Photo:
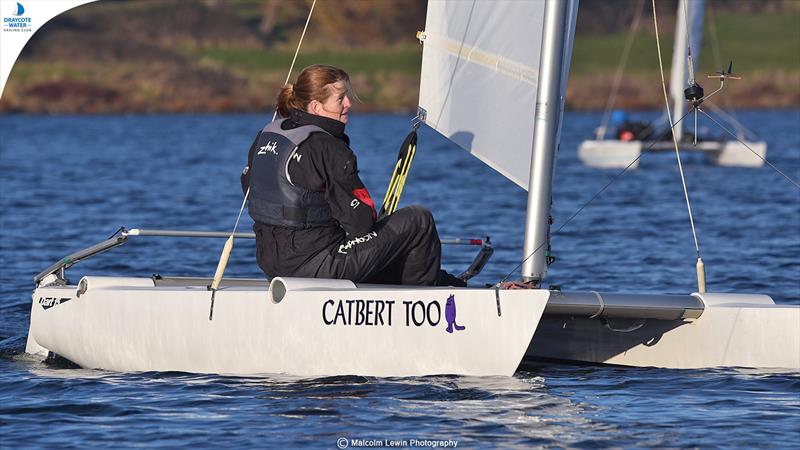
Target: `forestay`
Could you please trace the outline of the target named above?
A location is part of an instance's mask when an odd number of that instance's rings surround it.
[[[501,1],[489,2],[449,0],[428,3],[426,28],[420,37],[424,44],[419,105],[425,112],[424,122],[523,188],[528,189],[541,49],[545,1]],[[562,69],[561,101],[563,105],[578,6],[578,0],[566,0],[569,4],[568,22],[565,33],[566,55]]]

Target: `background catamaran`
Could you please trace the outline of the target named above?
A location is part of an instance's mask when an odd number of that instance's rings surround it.
[[[543,289],[472,288],[468,289],[354,285],[351,281],[314,279],[224,280],[217,289],[213,320],[209,320],[211,279],[156,277],[143,278],[87,276],[72,285],[64,272],[76,262],[119,245],[144,231],[131,230],[63,259],[36,276],[26,352],[44,356],[53,352],[84,367],[124,371],[164,370],[234,374],[283,373],[314,376],[351,374],[381,376],[405,376],[435,374],[512,375],[522,361],[549,358],[630,365],[685,368],[731,366],[800,369],[800,307],[778,306],[767,296],[699,293],[674,296],[559,292]],[[528,287],[539,286],[547,273],[552,179],[577,12],[577,0],[543,2],[430,2],[424,31],[419,36],[424,45],[419,119],[529,191],[526,233],[521,274]]]
[[[682,150],[703,153],[711,163],[724,166],[759,167],[763,165],[767,149],[767,143],[759,139],[732,116],[724,112],[712,103],[707,102],[702,105],[722,115],[727,127],[735,131],[735,135],[711,136],[706,133],[698,136],[697,112],[691,112],[687,115],[687,101],[685,90],[696,83],[703,84],[705,77],[698,72],[705,14],[705,0],[679,0],[676,16],[675,35],[669,86],[670,104],[675,122],[673,130]],[[614,82],[601,125],[596,130],[596,138],[583,141],[578,149],[578,157],[588,166],[602,168],[638,168],[642,152],[672,151],[670,124],[665,113],[651,123],[630,120],[623,111],[613,111],[613,103],[622,85],[622,73],[642,12],[643,1],[633,21],[618,73]],[[717,92],[710,92],[705,98],[710,97]]]

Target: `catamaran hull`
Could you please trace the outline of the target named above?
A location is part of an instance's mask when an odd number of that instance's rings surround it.
[[[636,169],[639,165],[639,157],[645,147],[648,152],[659,151],[674,151],[673,142],[669,141],[658,142],[654,144],[649,142],[635,141],[605,140],[586,140],[581,143],[578,150],[579,159],[587,166],[598,168],[627,168]],[[699,152],[705,154],[710,163],[721,166],[738,167],[759,167],[763,166],[768,144],[762,141],[741,143],[736,141],[719,142],[715,141],[704,141],[694,145],[683,143],[681,151]]]
[[[81,366],[116,371],[176,371],[229,374],[268,374],[283,373],[304,376],[362,375],[367,376],[416,376],[433,374],[512,375],[520,363],[544,309],[549,295],[548,291],[499,292],[499,303],[494,289],[356,287],[348,281],[326,280],[328,288],[318,280],[290,280],[281,286],[280,298],[273,299],[273,292],[264,287],[225,287],[216,293],[213,320],[209,320],[210,292],[203,286],[155,286],[151,279],[86,277],[85,290],[78,297],[78,286],[45,286],[34,291],[27,351],[43,355],[52,352]]]
[[[800,306],[776,305],[769,297],[757,295],[715,294],[692,294],[706,304],[699,318],[669,320],[626,318],[591,318],[557,314],[545,314],[526,354],[526,362],[533,362],[544,359],[630,366],[686,369],[724,367],[739,367],[800,370]]]
[[[588,140],[582,142],[579,147],[578,154],[580,160],[586,165],[590,167],[601,168],[625,168],[630,165],[630,169],[637,169],[639,165],[639,157],[641,153],[642,145],[641,141],[596,140]]]

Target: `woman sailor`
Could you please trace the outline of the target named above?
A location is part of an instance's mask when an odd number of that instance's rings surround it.
[[[463,281],[440,270],[441,244],[431,212],[420,206],[408,206],[378,221],[374,203],[358,174],[356,156],[350,148],[345,130],[351,105],[349,75],[341,69],[326,65],[312,65],[302,71],[294,84],[286,84],[277,97],[277,111],[282,118],[268,124],[257,136],[248,154],[248,167],[242,177],[243,190],[250,188],[248,210],[255,223],[257,263],[268,277],[285,276],[347,279],[357,282],[421,285],[466,285]]]

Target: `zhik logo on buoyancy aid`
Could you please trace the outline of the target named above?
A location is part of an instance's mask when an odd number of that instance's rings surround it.
[[[312,133],[325,132],[320,128],[309,124],[286,130],[281,129],[285,118],[267,125],[258,136],[249,174],[250,198],[248,205],[248,214],[257,222],[278,226],[306,228],[312,226],[334,224],[332,213],[324,192],[303,188],[293,184],[288,172],[290,161],[300,161],[299,148]]]
[[[277,142],[275,141],[268,141],[266,145],[262,146],[259,147],[260,151],[256,154],[261,155],[263,155],[267,153],[271,153],[275,155],[277,155],[278,154],[277,149]]]

